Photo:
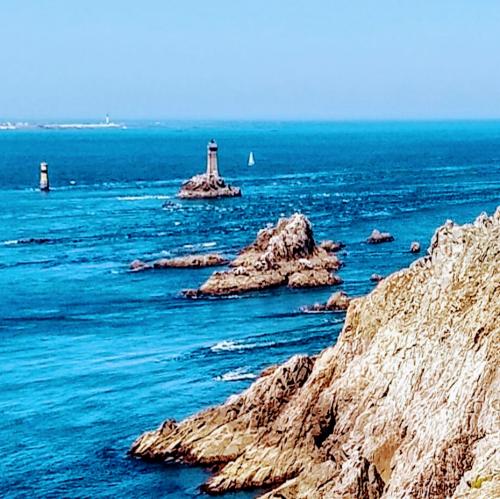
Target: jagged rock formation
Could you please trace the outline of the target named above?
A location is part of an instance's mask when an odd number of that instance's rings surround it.
[[[351,300],[344,291],[340,291],[332,294],[329,298],[325,304],[316,303],[311,306],[302,307],[302,311],[307,312],[339,311],[345,311],[348,307]]]
[[[187,290],[184,295],[191,297],[202,295],[223,295],[284,285],[292,287],[308,287],[341,284],[340,278],[331,274],[331,270],[337,270],[341,264],[337,257],[329,253],[315,244],[311,224],[303,214],[295,214],[288,218],[281,218],[276,225],[259,231],[255,242],[242,250],[235,260],[230,263],[232,269],[222,272],[216,272],[197,290]]]
[[[212,198],[223,197],[237,197],[241,196],[241,190],[237,187],[226,184],[223,177],[204,174],[199,174],[186,181],[182,186],[178,194],[178,198],[189,199]]]
[[[213,493],[265,485],[271,488],[264,496],[270,498],[429,498],[461,497],[492,498],[500,495],[499,442],[500,427],[500,207],[492,218],[481,214],[474,224],[458,226],[448,222],[435,233],[427,256],[415,261],[411,266],[384,279],[368,296],[351,300],[343,330],[336,344],[315,357],[297,356],[280,366],[267,369],[249,389],[220,406],[202,412],[178,424],[169,420],[160,429],[143,434],[132,446],[131,455],[149,459],[217,465],[215,473],[203,487]]]
[[[379,230],[375,229],[374,229],[371,234],[367,239],[367,243],[370,244],[378,244],[386,242],[390,242],[394,241],[394,237],[388,232],[380,232]]]
[[[203,267],[224,265],[228,263],[229,261],[221,255],[216,253],[211,254],[189,255],[167,259],[167,258],[160,259],[150,263],[139,260],[134,260],[130,265],[130,270],[136,272],[145,270],[171,268],[198,268]]]

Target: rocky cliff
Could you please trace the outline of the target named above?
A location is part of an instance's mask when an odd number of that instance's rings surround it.
[[[473,224],[461,226],[448,222],[435,233],[428,254],[405,269],[387,277],[368,295],[350,302],[344,327],[336,345],[325,350],[318,357],[297,356],[280,366],[267,369],[249,389],[220,406],[202,412],[180,423],[167,421],[158,430],[146,433],[135,442],[131,450],[132,455],[144,458],[214,465],[214,474],[203,487],[209,492],[215,493],[251,487],[268,486],[267,498],[389,498],[500,497],[500,372],[500,208],[493,217],[482,215]]]
[[[259,232],[254,243],[242,250],[235,260],[230,263],[232,269],[222,272],[216,272],[197,290],[197,294],[216,295],[221,295],[285,285],[292,287],[306,287],[330,285],[338,284],[342,282],[339,277],[331,274],[331,270],[337,270],[340,266],[340,262],[337,257],[319,246],[315,242],[310,222],[304,215],[296,213],[289,218],[281,218],[275,226],[263,229]]]

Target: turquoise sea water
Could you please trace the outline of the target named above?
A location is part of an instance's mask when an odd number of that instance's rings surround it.
[[[298,353],[316,353],[335,342],[345,317],[341,314],[299,314],[300,306],[326,300],[333,289],[299,290],[278,289],[236,297],[190,301],[179,296],[180,289],[200,285],[212,269],[128,273],[128,263],[135,258],[148,259],[214,250],[231,256],[253,240],[258,229],[298,210],[310,217],[317,240],[329,238],[345,242],[342,289],[352,296],[367,293],[374,286],[368,279],[373,272],[387,274],[411,263],[416,257],[408,252],[411,240],[420,240],[425,249],[436,227],[449,218],[462,222],[470,221],[482,211],[492,212],[500,201],[500,122],[410,123],[272,123],[171,123],[155,126],[132,122],[127,130],[42,131],[0,131],[0,496],[9,497],[195,497],[207,473],[204,469],[144,463],[128,458],[125,451],[141,432],[158,426],[166,417],[182,418],[244,389],[263,368]],[[243,190],[243,198],[212,201],[180,201],[174,197],[182,180],[204,169],[206,142],[214,136],[219,144],[221,174]],[[53,189],[48,195],[37,192],[38,163],[48,161]],[[369,246],[364,241],[374,227],[394,233],[395,243]],[[253,151],[257,163],[252,169],[245,166],[249,151]]]

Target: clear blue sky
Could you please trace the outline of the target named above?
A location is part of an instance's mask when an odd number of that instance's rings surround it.
[[[216,119],[361,119],[500,118],[500,0],[143,0],[0,0],[0,119],[100,118],[108,111],[114,118],[179,119],[189,118]]]

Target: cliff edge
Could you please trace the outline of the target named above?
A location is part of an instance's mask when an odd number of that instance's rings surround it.
[[[500,372],[500,207],[492,217],[482,215],[472,224],[459,226],[449,222],[436,231],[427,255],[405,269],[386,277],[369,295],[350,301],[343,330],[335,346],[328,348],[316,357],[295,356],[283,365],[269,368],[242,394],[229,398],[223,405],[206,410],[179,423],[167,421],[157,430],[143,434],[132,446],[131,454],[140,458],[214,465],[214,474],[203,487],[207,492],[217,493],[251,487],[267,486],[269,491],[264,496],[270,498],[387,498],[500,497]]]

